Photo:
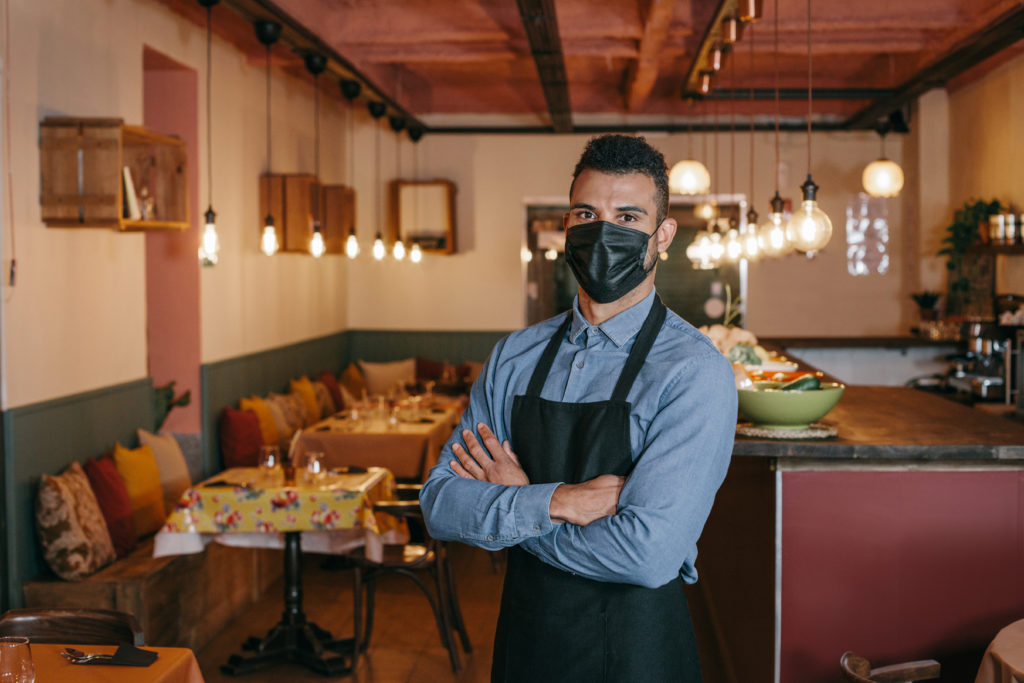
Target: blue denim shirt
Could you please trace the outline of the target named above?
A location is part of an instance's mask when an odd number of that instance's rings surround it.
[[[737,412],[737,397],[731,365],[703,334],[669,310],[662,328],[630,392],[630,442],[635,466],[622,489],[616,514],[584,526],[551,522],[549,503],[557,483],[506,486],[460,478],[451,470],[452,444],[462,442],[461,431],[485,422],[501,442],[510,437],[513,396],[525,394],[531,375],[549,339],[564,319],[561,315],[509,335],[497,344],[471,390],[470,402],[423,488],[420,498],[429,531],[437,539],[454,540],[489,549],[518,545],[548,564],[594,580],[658,587],[680,575],[688,583],[696,582],[696,543],[731,459]],[[588,323],[575,300],[569,334],[562,342],[540,396],[544,399],[574,403],[609,399],[630,350],[652,304],[655,292],[597,327]]]

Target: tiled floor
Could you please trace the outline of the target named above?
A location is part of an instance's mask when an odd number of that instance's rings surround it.
[[[370,647],[351,680],[367,683],[434,683],[441,681],[472,683],[489,681],[492,644],[503,575],[493,568],[489,553],[453,543],[452,556],[462,610],[473,648],[470,655],[461,654],[464,669],[458,677],[452,673],[446,649],[441,644],[435,622],[427,600],[411,580],[397,575],[383,576],[378,583],[375,623]],[[237,677],[221,674],[220,667],[249,635],[262,635],[279,620],[282,609],[282,587],[279,581],[261,599],[197,655],[207,683],[227,681],[251,683],[286,681],[293,683],[326,679],[297,665],[285,664]],[[309,619],[341,638],[352,633],[352,578],[350,570],[323,570],[317,557],[307,555],[303,574],[305,610]]]

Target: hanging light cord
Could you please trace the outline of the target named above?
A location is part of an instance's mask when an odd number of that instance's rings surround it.
[[[267,117],[266,136],[267,158],[267,173],[270,174],[272,170],[271,155],[271,96],[270,73],[270,44],[267,44],[266,49],[265,79],[266,83],[266,107]]]
[[[750,23],[747,29],[750,42],[750,47],[749,51],[750,59],[750,66],[749,73],[751,77],[751,85],[749,90],[751,107],[749,124],[750,130],[750,199],[749,204],[753,207],[754,181],[754,136],[755,132],[754,111],[754,87],[753,82],[754,58],[754,51],[753,34],[754,24]]]
[[[382,215],[381,193],[380,190],[381,181],[380,140],[380,122],[375,119],[375,146],[376,168],[377,181],[375,184],[375,202],[377,210],[378,235],[381,231]]]
[[[207,63],[206,96],[207,138],[208,184],[208,203],[212,209],[212,143],[211,118],[211,23],[212,6],[206,6],[207,20]]]
[[[735,174],[736,170],[735,143],[736,115],[736,104],[735,53],[730,61],[730,88],[731,92],[730,97],[731,101],[730,124],[730,153],[731,157],[730,180],[730,193],[734,194],[736,190]]]
[[[320,141],[320,117],[319,108],[320,96],[318,82],[319,74],[314,75],[314,91],[315,95],[314,99],[315,137],[315,174],[318,182],[320,174],[320,151],[319,147]]]
[[[807,38],[808,60],[808,106],[807,135],[808,139],[807,150],[808,157],[807,162],[808,176],[811,172],[811,162],[812,158],[811,149],[811,130],[812,126],[811,122],[812,106],[812,64],[811,41],[811,0],[808,0],[807,7]]]
[[[774,54],[775,84],[775,124],[774,128],[775,144],[775,186],[776,194],[778,194],[780,183],[780,139],[779,122],[781,113],[780,100],[779,75],[779,4],[780,0],[777,0],[775,6],[774,29]]]

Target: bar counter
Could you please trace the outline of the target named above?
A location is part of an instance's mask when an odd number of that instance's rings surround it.
[[[850,649],[879,665],[932,658],[943,664],[944,680],[972,680],[985,647],[1002,627],[1024,615],[1024,425],[922,391],[901,387],[849,386],[838,404],[822,421],[837,426],[838,437],[828,440],[785,441],[737,437],[732,462],[698,545],[698,584],[689,590],[691,604],[702,599],[716,630],[716,643],[701,643],[705,669],[726,672],[722,680],[795,683],[839,680],[839,658]]]

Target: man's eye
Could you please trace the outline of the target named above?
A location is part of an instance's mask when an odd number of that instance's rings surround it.
[[[590,211],[586,210],[579,210],[576,214],[578,218],[585,219],[592,218],[594,214]]]
[[[624,214],[621,218],[622,222],[628,223],[631,222],[635,222],[637,219],[637,217],[631,214]]]

